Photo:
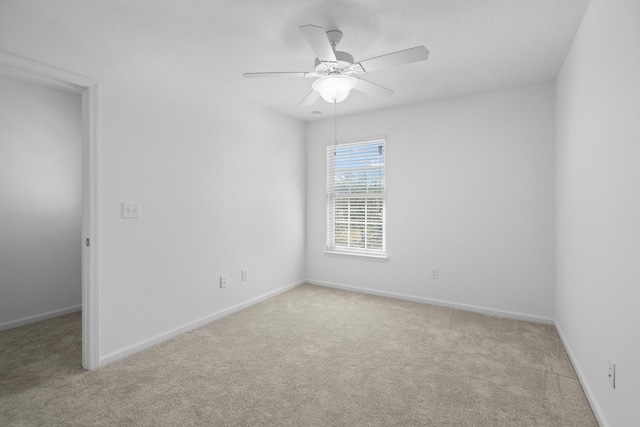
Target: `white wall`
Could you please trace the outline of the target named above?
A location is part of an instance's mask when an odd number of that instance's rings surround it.
[[[640,200],[639,196],[640,168],[640,1],[593,1],[587,11],[556,83],[557,99],[557,296],[556,323],[603,426],[620,427],[640,425],[640,311]],[[607,367],[609,358],[617,364],[617,382],[615,390],[610,387],[607,377]]]
[[[79,310],[81,303],[81,233],[82,227],[81,98],[78,94],[0,75],[0,321],[0,329],[13,327],[55,315]]]
[[[338,117],[338,138],[345,139],[387,134],[387,231],[388,261],[382,262],[325,255],[325,145],[331,144],[334,132],[332,119],[309,124],[307,128],[307,275],[313,282],[363,288],[371,292],[399,294],[416,299],[433,299],[459,306],[550,322],[554,313],[554,90],[552,82],[510,89],[354,116]],[[440,279],[434,280],[429,278],[431,267],[440,267]]]
[[[100,326],[100,355],[102,364],[170,336],[176,331],[261,296],[295,284],[304,279],[304,152],[305,124],[238,99],[210,81],[199,80],[119,46],[111,45],[108,39],[96,39],[3,2],[0,6],[0,50],[93,78],[100,84],[99,126],[100,216],[99,268]],[[121,220],[121,202],[140,202],[141,219]],[[229,276],[229,287],[220,290],[217,280],[222,273]],[[240,283],[240,269],[249,269],[249,281]]]

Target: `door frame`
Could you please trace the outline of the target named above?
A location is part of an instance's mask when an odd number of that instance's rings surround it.
[[[0,51],[0,71],[9,76],[13,75],[52,86],[73,90],[81,95],[82,105],[82,237],[82,315],[82,367],[87,370],[94,370],[98,368],[100,359],[99,346],[99,225],[98,219],[99,209],[99,172],[98,115],[98,84],[95,80]]]

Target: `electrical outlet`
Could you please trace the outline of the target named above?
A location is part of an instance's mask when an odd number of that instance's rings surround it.
[[[615,363],[613,363],[610,359],[608,362],[608,380],[611,386],[611,387],[615,389]]]
[[[223,288],[227,286],[227,277],[226,275],[222,275],[221,277],[220,275],[220,288]]]
[[[242,271],[241,269],[241,281],[247,281],[248,279],[248,271],[247,269],[243,269]]]
[[[434,279],[438,279],[439,277],[439,268],[432,268],[431,273],[431,278]]]
[[[124,203],[123,201],[122,206],[122,218],[125,219],[135,219],[140,218],[140,204],[138,203]]]

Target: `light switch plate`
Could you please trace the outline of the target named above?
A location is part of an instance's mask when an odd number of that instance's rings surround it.
[[[125,219],[135,219],[140,218],[140,204],[138,203],[122,203],[122,218]]]

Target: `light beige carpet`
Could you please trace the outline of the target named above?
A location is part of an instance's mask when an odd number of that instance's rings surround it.
[[[554,326],[503,319],[457,310],[307,285],[302,286],[91,373],[80,368],[80,314],[73,314],[0,333],[0,426],[445,426],[567,426],[584,427],[598,426]]]

